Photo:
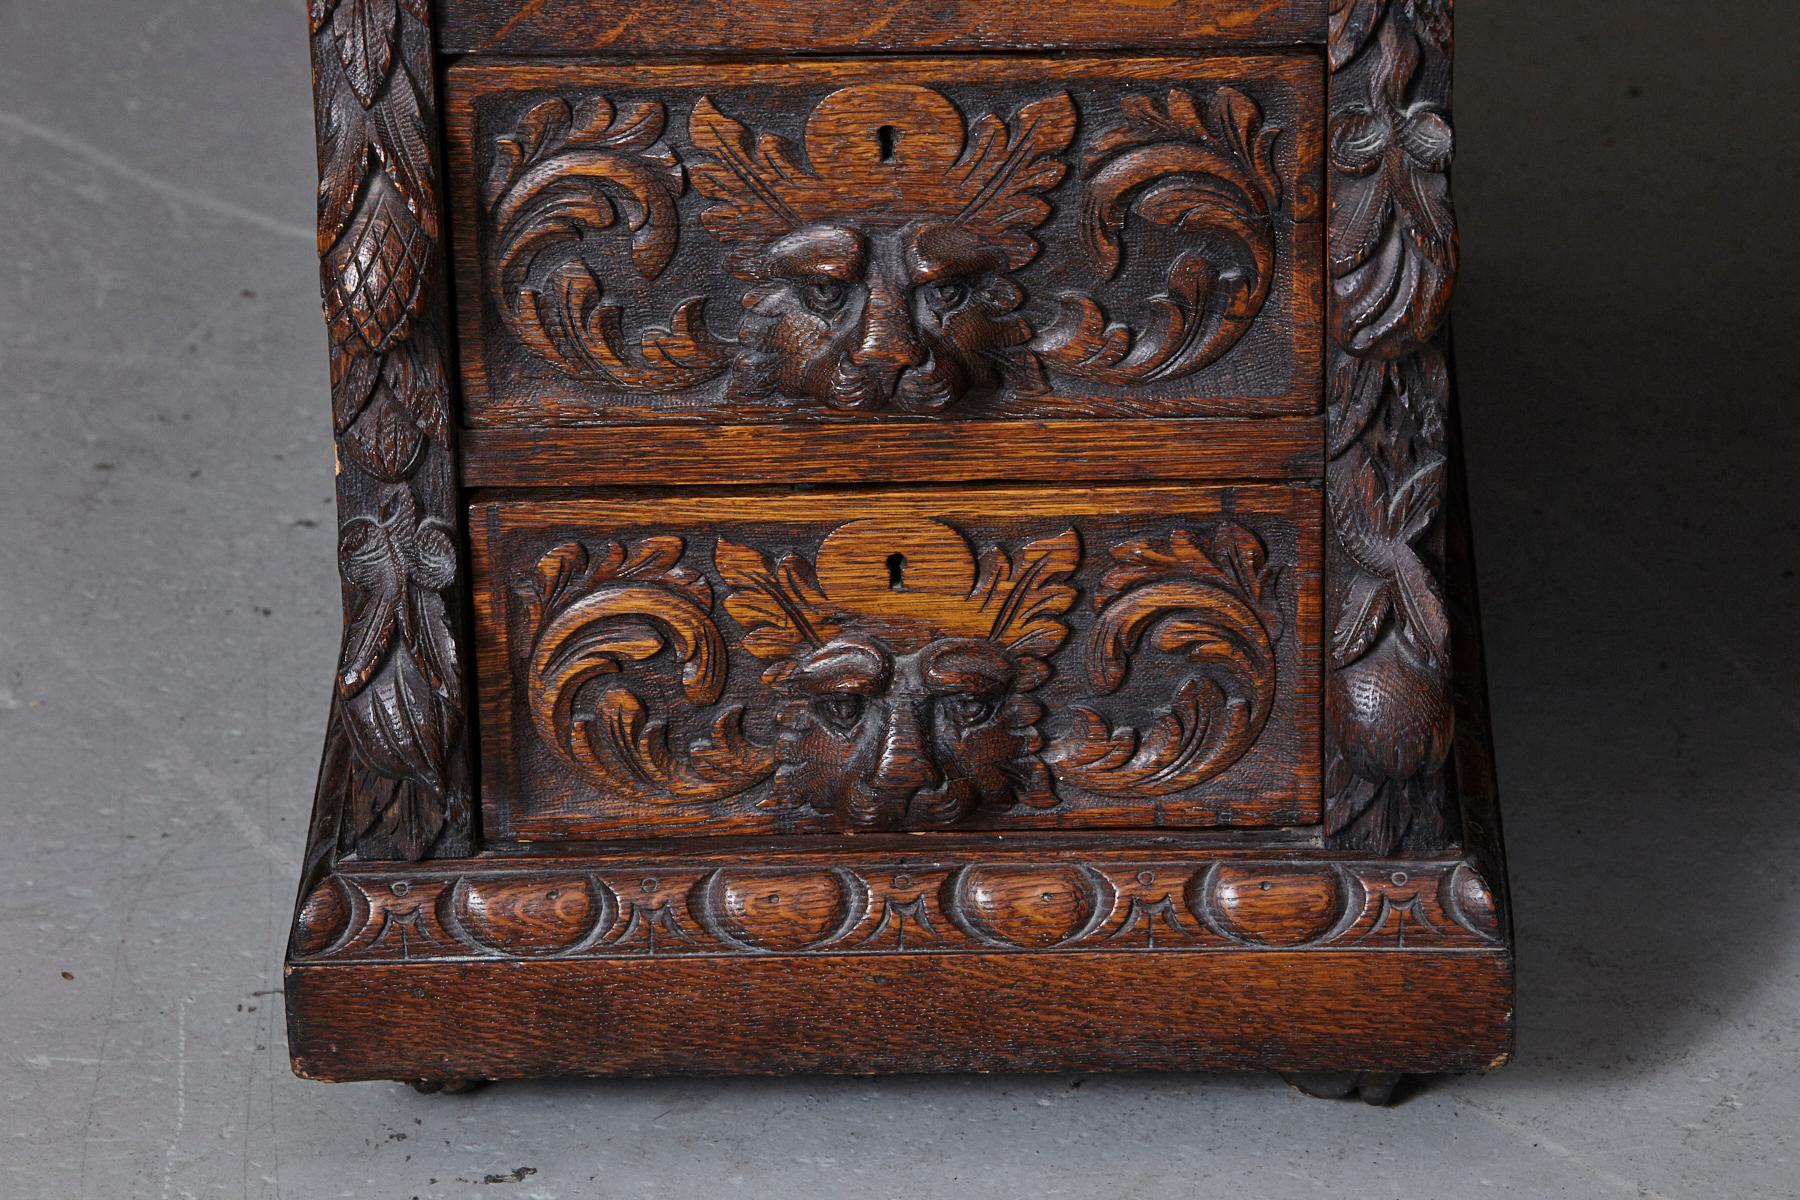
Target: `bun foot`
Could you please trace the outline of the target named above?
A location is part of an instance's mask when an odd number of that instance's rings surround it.
[[[487,1085],[489,1081],[480,1079],[418,1079],[405,1081],[416,1091],[422,1094],[463,1094],[475,1091]]]
[[[1335,1100],[1346,1098],[1354,1094],[1369,1105],[1385,1106],[1391,1103],[1399,1086],[1405,1077],[1401,1073],[1344,1071],[1322,1072],[1279,1072],[1284,1081],[1297,1090],[1314,1098]]]

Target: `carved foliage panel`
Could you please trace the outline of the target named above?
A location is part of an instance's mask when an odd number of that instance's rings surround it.
[[[473,511],[488,829],[521,838],[902,829],[1291,824],[1318,820],[1319,665],[1317,661],[1319,494],[1313,487],[770,495],[491,503]]]
[[[1318,409],[1321,69],[1315,57],[1144,59],[599,67],[474,66],[453,71],[450,127],[464,261],[481,264],[462,281],[468,412],[474,423],[635,419],[660,413],[753,420],[837,417],[1310,413]]]
[[[808,954],[925,954],[971,952],[1355,950],[1482,951],[1500,944],[1503,928],[1493,889],[1475,867],[1458,861],[1346,862],[1268,859],[1051,861],[943,860],[868,855],[819,865],[596,861],[403,874],[364,870],[325,879],[302,904],[295,931],[297,960],[381,962],[487,958],[562,959]]]

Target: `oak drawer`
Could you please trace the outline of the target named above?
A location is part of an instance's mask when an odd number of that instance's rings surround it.
[[[1316,429],[1322,391],[1320,172],[1324,63],[1315,51],[1234,56],[940,58],[607,64],[466,61],[447,72],[447,122],[466,424],[482,429],[609,424],[642,427],[651,445],[658,425],[941,423],[1041,419],[1099,422],[1174,418],[1263,419]]]
[[[486,833],[522,840],[685,834],[776,834],[877,829],[1145,828],[1304,824],[1319,820],[1320,491],[1313,486],[1006,488],[490,499],[470,509]]]

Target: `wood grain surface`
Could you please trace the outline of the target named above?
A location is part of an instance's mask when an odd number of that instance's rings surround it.
[[[1312,43],[1325,40],[1325,0],[1017,0],[944,0],[928,4],[902,0],[640,0],[627,4],[601,0],[436,0],[445,51],[479,51],[519,55],[666,54],[701,51],[797,53],[820,52],[1042,48],[1068,49]]]
[[[911,58],[743,63],[526,64],[477,60],[449,70],[447,124],[456,231],[465,419],[475,426],[643,422],[647,418],[749,422],[858,422],[925,414],[971,419],[1301,415],[1318,412],[1322,386],[1322,61],[1314,54],[1179,58]]]
[[[1057,1070],[1370,1069],[1420,1073],[1480,1070],[1504,1062],[1512,1046],[1511,963],[1505,952],[1249,951],[1235,954],[1064,953],[887,958],[775,957],[734,961],[728,971],[706,961],[496,962],[289,967],[290,1052],[297,1074],[321,1079],[512,1078],[545,1075],[759,1074]]]
[[[487,428],[468,430],[461,440],[463,484],[471,488],[590,488],[818,483],[851,484],[1003,481],[1053,483],[1075,480],[1193,481],[1318,480],[1323,464],[1323,426],[1319,417],[1292,418],[1083,421],[1079,420],[982,422],[936,419],[834,425],[826,429],[668,421],[619,427]]]
[[[836,828],[1285,825],[1317,819],[1318,490],[1310,486],[903,490],[500,500],[471,510],[487,832],[497,838],[623,837],[654,833],[813,832]]]

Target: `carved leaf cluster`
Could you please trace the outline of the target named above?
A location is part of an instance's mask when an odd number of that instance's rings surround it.
[[[712,617],[713,589],[703,576],[679,563],[686,545],[678,535],[649,536],[633,545],[606,543],[596,556],[578,542],[555,547],[541,557],[528,587],[528,605],[534,630],[528,685],[530,714],[541,738],[574,772],[613,794],[655,803],[711,801],[743,791],[773,770],[772,756],[745,737],[742,706],[726,707],[713,721],[710,739],[695,742],[681,755],[671,747],[669,720],[654,716],[641,695],[625,684],[665,654],[679,665],[680,698],[691,708],[705,708],[719,700],[727,668],[725,643]],[[598,687],[589,712],[576,709],[592,684]]]
[[[1184,377],[1219,359],[1245,332],[1266,301],[1275,271],[1275,217],[1281,202],[1281,182],[1273,156],[1280,130],[1265,125],[1257,103],[1237,89],[1220,88],[1203,109],[1190,92],[1176,87],[1163,100],[1135,95],[1121,102],[1125,122],[1098,135],[1084,158],[1080,225],[1083,243],[1103,280],[1116,278],[1128,254],[1125,233],[1129,216],[1178,236],[1185,248],[1170,261],[1164,292],[1150,298],[1151,320],[1142,328],[1110,321],[1092,294],[1065,293],[1058,321],[1035,344],[1040,354],[1060,370],[1076,377],[1121,386]]]
[[[706,329],[701,298],[679,304],[667,329],[648,327],[634,345],[625,334],[619,307],[606,302],[603,280],[587,256],[588,239],[621,228],[628,235],[626,256],[634,273],[646,280],[660,276],[677,250],[679,231],[676,202],[685,189],[685,175],[673,151],[662,141],[667,115],[659,101],[641,101],[618,108],[601,96],[576,109],[562,98],[545,99],[526,112],[516,131],[499,139],[485,189],[486,202],[499,238],[496,256],[504,321],[521,341],[571,374],[595,376],[619,387],[652,392],[683,390],[707,381],[724,369],[725,349]]]
[[[456,578],[456,552],[446,523],[421,517],[410,485],[390,487],[373,516],[358,516],[343,523],[338,550],[348,601],[338,689],[347,735],[362,768],[359,827],[423,854],[445,823],[449,755],[462,730],[459,660],[442,593]]]
[[[969,197],[957,215],[957,222],[981,234],[1006,254],[1010,268],[1017,269],[1034,259],[1040,248],[1032,233],[1049,218],[1052,209],[1045,195],[1062,181],[1068,169],[1060,156],[1072,142],[1076,126],[1076,108],[1065,92],[1023,105],[1009,123],[994,113],[985,114],[972,125],[963,157],[947,176],[954,193]]]
[[[757,658],[772,661],[784,659],[809,646],[820,646],[838,633],[845,614],[829,601],[820,585],[813,563],[802,553],[789,550],[773,556],[755,548],[720,537],[716,542],[714,561],[720,579],[730,590],[723,604],[727,614],[743,630],[742,647]]]
[[[1078,533],[1072,528],[1051,537],[1030,541],[1011,557],[998,545],[990,547],[980,555],[978,573],[971,600],[993,614],[990,639],[1019,653],[1046,658],[1061,647],[1070,632],[1063,616],[1074,606],[1079,592],[1068,581],[1080,564],[1083,551]]]
[[[1046,756],[1057,779],[1103,795],[1165,795],[1187,790],[1223,772],[1242,757],[1267,723],[1277,685],[1275,647],[1283,627],[1280,611],[1281,571],[1267,561],[1266,549],[1254,532],[1227,521],[1203,536],[1179,527],[1163,537],[1123,543],[1112,550],[1113,565],[1102,577],[1094,595],[1096,618],[1088,639],[1089,683],[1102,695],[1122,686],[1132,657],[1146,641],[1158,652],[1188,660],[1196,670],[1181,683],[1173,702],[1143,734],[1131,727],[1116,728],[1091,706],[1074,707],[1072,731],[1052,745]]]
[[[1420,28],[1401,17],[1397,6],[1378,24],[1379,34],[1340,69],[1327,138],[1332,172],[1329,261],[1332,285],[1330,315],[1335,341],[1353,354],[1394,359],[1429,338],[1441,321],[1454,280],[1459,250],[1447,179],[1454,139],[1439,100],[1413,94],[1422,59]]]

